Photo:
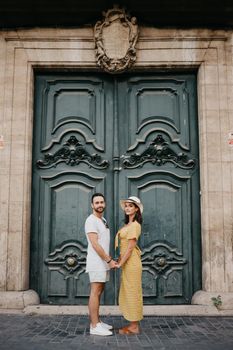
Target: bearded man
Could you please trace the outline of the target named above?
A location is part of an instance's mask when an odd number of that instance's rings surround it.
[[[92,197],[92,201],[91,205],[93,210],[92,214],[86,219],[85,226],[85,231],[88,243],[86,266],[86,272],[89,273],[90,285],[90,292],[88,308],[89,308],[90,324],[90,334],[104,336],[112,335],[112,326],[102,322],[99,317],[99,313],[100,299],[107,281],[109,281],[109,270],[116,267],[116,263],[109,254],[110,242],[110,231],[108,227],[106,219],[102,216],[106,205],[104,195],[100,193],[95,193]]]

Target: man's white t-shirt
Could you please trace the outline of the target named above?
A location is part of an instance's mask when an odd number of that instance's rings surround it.
[[[98,241],[99,245],[103,248],[105,252],[109,255],[110,239],[110,233],[109,229],[105,226],[104,222],[93,214],[92,214],[86,219],[85,226],[85,231],[88,243],[87,255],[86,262],[86,272],[93,271],[106,271],[110,269],[108,265],[98,254],[93,248],[88,236],[88,233],[97,233],[98,237]]]

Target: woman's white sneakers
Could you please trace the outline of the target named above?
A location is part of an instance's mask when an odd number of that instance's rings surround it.
[[[105,323],[101,322],[100,322],[96,324],[96,327],[92,327],[90,324],[90,334],[93,335],[105,336],[109,336],[113,334],[112,331],[109,330],[112,329],[112,326],[109,325]],[[111,328],[109,328],[110,326]]]

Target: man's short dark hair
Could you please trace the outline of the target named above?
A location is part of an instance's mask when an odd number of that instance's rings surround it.
[[[101,198],[102,196],[105,202],[105,196],[101,193],[95,193],[92,195],[91,202],[93,203],[94,198],[100,196]]]

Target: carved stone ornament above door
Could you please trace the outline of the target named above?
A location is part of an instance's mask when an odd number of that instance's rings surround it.
[[[139,32],[136,17],[131,18],[126,14],[124,9],[120,9],[115,6],[114,8],[109,10],[105,13],[103,11],[104,19],[101,21],[97,21],[94,28],[94,37],[95,41],[97,66],[98,65],[104,70],[110,73],[120,73],[131,67],[136,62],[136,50],[135,46],[137,41]]]

